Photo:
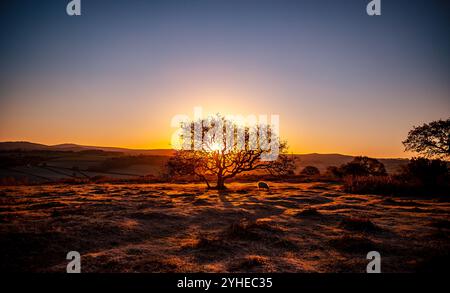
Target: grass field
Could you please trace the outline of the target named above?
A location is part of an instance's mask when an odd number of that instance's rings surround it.
[[[65,272],[67,251],[80,251],[82,272],[366,272],[366,253],[374,249],[382,254],[382,272],[411,272],[443,269],[449,258],[450,201],[436,198],[406,198],[369,195],[350,195],[342,192],[340,184],[322,183],[272,183],[270,191],[260,191],[252,183],[231,183],[228,191],[205,190],[204,185],[190,184],[123,184],[48,185],[5,187],[0,188],[0,271]]]

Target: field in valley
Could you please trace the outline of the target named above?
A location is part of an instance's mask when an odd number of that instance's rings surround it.
[[[0,271],[65,272],[67,251],[80,251],[82,272],[366,272],[366,253],[374,249],[382,254],[382,272],[411,272],[444,269],[449,260],[450,204],[449,199],[400,197],[349,194],[342,192],[339,184],[317,183],[272,183],[269,191],[258,190],[253,183],[231,183],[228,191],[207,190],[201,184],[110,184],[7,186],[0,188]]]

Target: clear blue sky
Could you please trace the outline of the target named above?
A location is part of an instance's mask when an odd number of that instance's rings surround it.
[[[66,1],[16,1],[2,1],[0,15],[0,140],[27,140],[51,144],[67,142],[87,144],[148,148],[170,147],[170,120],[173,115],[181,113],[191,114],[194,106],[202,106],[209,111],[236,114],[280,114],[282,136],[288,140],[293,152],[332,152],[390,157],[404,156],[401,141],[413,125],[450,116],[450,9],[448,1],[430,1],[382,0],[382,17],[366,16],[364,0],[291,0],[181,0],[177,1],[109,0],[82,0],[82,17],[68,17],[65,12]]]

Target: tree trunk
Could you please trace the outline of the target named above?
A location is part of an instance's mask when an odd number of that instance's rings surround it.
[[[212,188],[211,187],[206,177],[200,174],[197,174],[196,172],[196,174],[200,179],[204,181],[207,186],[208,189]]]
[[[206,184],[208,189],[212,188],[211,187],[209,183],[205,177],[203,177],[203,179]]]
[[[224,181],[225,181],[222,175],[220,173],[217,178],[217,183],[216,187],[218,190],[222,190],[226,189],[225,184],[224,186]]]

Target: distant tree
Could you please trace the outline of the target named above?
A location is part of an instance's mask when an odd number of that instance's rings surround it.
[[[278,137],[274,137],[271,127],[268,125],[257,125],[251,128],[247,126],[241,126],[232,121],[221,116],[217,115],[209,119],[204,119],[183,125],[183,129],[187,129],[189,136],[199,139],[201,143],[200,148],[194,148],[195,142],[188,141],[182,134],[181,139],[182,143],[187,143],[193,148],[187,149],[181,149],[176,151],[174,156],[169,159],[167,166],[169,176],[176,175],[193,175],[204,181],[208,188],[212,188],[209,182],[210,177],[215,177],[216,183],[214,187],[220,190],[225,189],[225,181],[236,176],[241,173],[258,170],[262,170],[274,175],[285,175],[292,174],[295,167],[294,159],[286,154],[287,148],[287,143],[280,141]],[[271,156],[269,149],[260,147],[256,148],[251,146],[256,145],[261,146],[263,137],[260,134],[265,131],[269,139],[268,143],[276,142],[278,154],[274,160],[266,160],[262,157]],[[236,140],[230,146],[229,135],[233,137],[238,133],[243,133],[244,140],[239,142]],[[211,135],[211,130],[218,127],[222,131],[223,135]],[[258,135],[250,135],[255,132]],[[242,143],[239,148],[238,143]]]
[[[320,172],[318,168],[314,166],[306,166],[305,169],[304,167],[300,173],[301,175],[305,175],[310,176],[320,175]]]
[[[428,186],[436,186],[444,184],[448,184],[450,178],[449,174],[449,170],[447,162],[437,159],[432,160],[425,158],[412,158],[407,165],[402,167],[402,171],[400,177],[405,180],[410,182],[413,181],[417,181],[423,185]]]
[[[326,174],[333,177],[341,178],[342,176],[342,172],[341,172],[339,167],[335,166],[328,166],[326,170]]]
[[[343,175],[362,176],[383,176],[388,174],[385,169],[384,164],[380,162],[376,159],[363,156],[359,156],[354,158],[350,163],[344,164],[339,168],[339,172]]]
[[[437,158],[446,159],[450,158],[450,117],[446,120],[440,120],[426,123],[421,126],[415,127],[409,132],[407,138],[403,142],[406,151],[411,151],[416,152],[430,158]]]

